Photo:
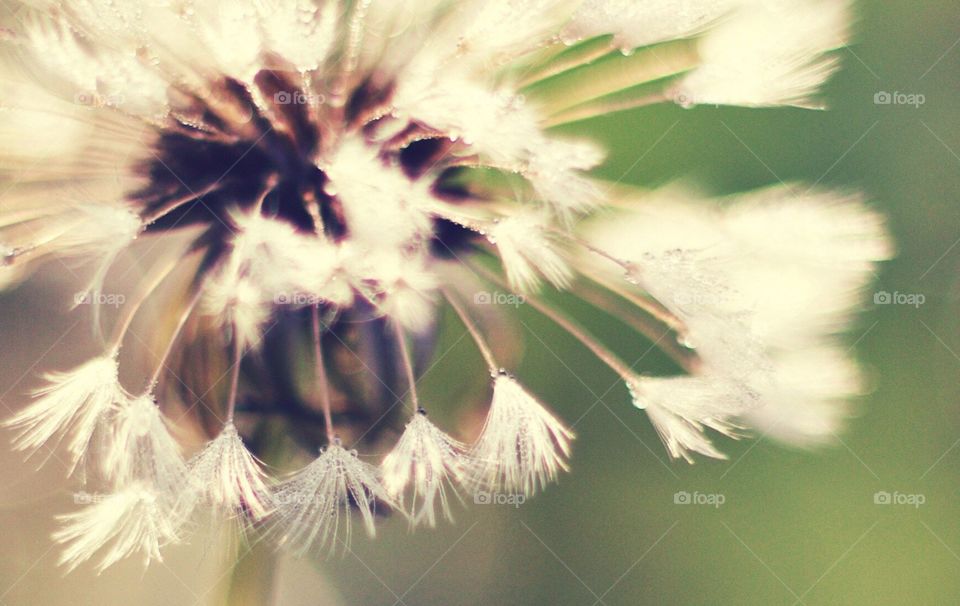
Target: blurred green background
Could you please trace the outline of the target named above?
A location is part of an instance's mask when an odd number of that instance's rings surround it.
[[[457,510],[457,524],[409,534],[402,520],[386,522],[375,542],[356,534],[352,553],[317,565],[284,563],[279,604],[538,605],[729,604],[947,604],[960,602],[960,375],[960,102],[960,9],[954,0],[925,1],[860,1],[859,44],[843,53],[844,69],[826,90],[832,111],[650,108],[579,124],[576,128],[600,134],[613,152],[603,176],[647,186],[690,177],[720,194],[791,180],[862,189],[889,217],[900,254],[879,273],[874,291],[924,294],[922,307],[867,303],[848,340],[874,378],[876,392],[857,403],[858,413],[835,446],[814,452],[789,450],[761,437],[719,442],[730,461],[670,462],[655,433],[610,372],[554,326],[528,310],[520,310],[526,350],[518,375],[577,430],[572,473],[522,507],[472,505]],[[44,534],[51,526],[13,496],[19,489],[9,483],[1,520],[4,528],[32,538],[6,551],[0,581],[14,586],[0,597],[0,604],[130,603],[192,604],[218,574],[177,555],[166,568],[140,573],[109,572],[97,579],[62,580]],[[452,349],[425,378],[423,397],[442,409],[448,382],[462,364],[479,365],[468,339],[454,345],[460,329],[450,331],[438,350]],[[12,342],[36,337],[35,318],[5,304],[4,335]],[[626,338],[618,325],[580,318],[623,353],[640,356],[644,344]],[[875,105],[874,94],[883,91],[923,94],[921,107]],[[724,495],[721,507],[674,504],[679,491]],[[878,491],[923,496],[921,506],[874,504]],[[122,573],[142,598],[116,587]]]

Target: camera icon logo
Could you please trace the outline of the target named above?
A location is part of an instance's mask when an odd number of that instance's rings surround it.
[[[293,102],[293,98],[291,93],[285,91],[282,91],[275,93],[274,98],[275,103],[282,105],[286,105]]]
[[[879,505],[888,505],[892,502],[890,493],[885,491],[879,491],[874,494],[874,504]]]
[[[492,502],[491,494],[488,492],[480,490],[482,491],[477,491],[474,495],[474,504],[479,505],[484,505],[491,504]]]
[[[681,505],[689,505],[692,501],[691,494],[686,491],[680,491],[674,494],[673,499],[674,504]]]
[[[881,291],[874,294],[874,304],[879,305],[890,305],[893,301],[893,297],[890,292]]]
[[[893,100],[893,96],[891,93],[884,91],[878,91],[874,96],[874,105],[888,105],[892,104]]]

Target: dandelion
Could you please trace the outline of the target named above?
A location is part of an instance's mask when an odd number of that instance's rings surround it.
[[[99,554],[98,569],[131,554],[158,560],[160,547],[181,537],[190,513],[202,504],[273,535],[299,553],[330,550],[349,540],[354,512],[372,535],[375,514],[395,510],[431,527],[461,487],[534,494],[570,467],[572,431],[496,360],[483,317],[510,312],[467,296],[467,290],[509,292],[582,344],[624,384],[674,458],[724,457],[714,438],[757,430],[798,446],[824,443],[840,429],[849,400],[864,386],[842,340],[877,263],[893,255],[883,220],[857,193],[783,185],[718,201],[679,185],[648,192],[606,183],[592,173],[608,156],[586,128],[557,128],[654,104],[824,107],[819,88],[835,71],[852,22],[846,0],[647,0],[400,2],[392,0],[207,0],[192,2],[26,2],[13,8],[22,19],[2,43],[14,49],[0,67],[0,179],[11,184],[0,213],[0,285],[7,289],[62,260],[85,270],[84,289],[100,291],[122,281],[133,294],[115,315],[90,314],[102,350],[72,371],[49,375],[34,402],[8,420],[16,448],[32,453],[64,444],[71,469],[83,460],[108,498],[66,518],[64,564],[71,568]],[[463,376],[492,375],[492,398],[476,443],[462,444],[423,415],[416,384],[427,370],[443,312],[451,308],[478,347],[486,368],[462,367]],[[675,375],[654,378],[579,325],[544,288],[570,292],[599,315],[619,318],[645,351],[652,342],[676,363]],[[173,426],[190,425],[208,439],[186,463]],[[136,338],[158,354],[143,361],[123,346]],[[134,256],[140,272],[114,271],[122,256]],[[391,452],[378,468],[356,450]],[[384,444],[386,427],[406,426],[397,444]],[[291,462],[321,454],[300,471]],[[266,469],[290,471],[276,483]]]

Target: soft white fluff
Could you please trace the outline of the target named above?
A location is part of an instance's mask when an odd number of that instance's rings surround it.
[[[247,515],[256,520],[265,517],[272,508],[272,496],[266,481],[266,476],[259,462],[245,447],[232,421],[228,421],[219,435],[191,459],[188,464],[192,486],[208,505],[212,505],[217,511],[233,515]]]
[[[259,344],[261,331],[277,305],[305,306],[326,300],[328,296],[342,297],[343,293],[333,287],[341,262],[338,250],[324,239],[300,233],[290,223],[257,215],[234,212],[231,218],[238,228],[232,239],[232,250],[205,288],[204,312],[217,318],[224,326],[233,328],[245,348]]]
[[[102,475],[118,486],[126,486],[140,482],[145,482],[172,502],[186,489],[188,480],[188,471],[178,444],[171,434],[165,420],[152,395],[143,395],[122,402],[113,408],[109,414],[100,444],[102,450],[98,455]]]
[[[63,527],[52,533],[55,541],[66,544],[58,562],[70,571],[99,553],[95,567],[99,573],[121,560],[139,553],[145,566],[154,561],[161,561],[161,547],[178,539],[176,518],[171,518],[168,507],[163,497],[146,484],[134,483],[113,494],[97,497],[95,502],[86,506],[80,511],[59,516]]]
[[[447,494],[450,489],[456,491],[458,486],[467,479],[467,464],[464,453],[465,446],[442,431],[429,421],[424,413],[418,411],[407,425],[401,437],[391,452],[383,459],[382,466],[385,488],[402,506],[404,493],[409,490],[413,495],[409,510],[412,524],[425,523],[431,527],[436,526],[436,508],[448,519],[452,521]]]
[[[336,41],[336,28],[340,14],[344,7],[336,0],[325,0],[318,8],[318,3],[313,0],[263,0],[259,5],[266,46],[270,49],[291,62],[301,73],[317,69],[328,55]]]
[[[499,220],[487,233],[487,239],[496,246],[508,279],[512,287],[523,292],[536,291],[541,281],[541,276],[558,288],[565,288],[573,275],[556,241],[555,235],[549,232],[549,222],[538,214],[526,213]]]
[[[605,151],[591,142],[554,139],[549,139],[532,149],[526,168],[522,172],[530,182],[539,198],[555,211],[562,220],[569,221],[577,214],[589,211],[602,201],[604,196],[599,186],[582,173],[600,165],[605,158]]]
[[[740,2],[740,0],[587,0],[581,4],[563,35],[571,41],[606,34],[613,34],[616,42],[622,49],[627,50],[667,40],[686,37],[702,31],[714,24]]]
[[[46,374],[45,380],[47,384],[34,392],[35,401],[3,423],[19,431],[14,440],[14,448],[34,453],[43,448],[53,448],[62,441],[66,440],[68,467],[71,473],[86,454],[94,435],[102,425],[105,415],[118,401],[124,397],[117,376],[117,360],[110,355],[93,359],[68,372]]]
[[[366,532],[371,536],[375,535],[374,515],[377,506],[397,507],[397,504],[382,485],[379,469],[360,460],[356,452],[347,450],[337,443],[328,446],[319,457],[295,475],[277,486],[274,495],[276,509],[273,519],[273,530],[278,536],[281,543],[301,555],[311,552],[327,551],[331,553],[350,543],[352,531],[351,513],[354,508],[359,512]]]
[[[819,107],[814,97],[819,88],[839,68],[838,58],[828,53],[846,45],[850,20],[848,1],[844,0],[816,0],[782,1],[756,0],[747,2],[728,19],[706,34],[699,47],[702,63],[680,81],[674,92],[675,99],[683,105],[706,104],[738,105],[755,107],[785,105]]]
[[[863,388],[848,352],[836,342],[862,299],[862,287],[872,279],[875,264],[893,254],[882,218],[866,206],[859,196],[790,186],[781,186],[739,196],[720,209],[691,192],[668,190],[630,212],[597,222],[588,232],[587,239],[618,257],[636,262],[638,282],[686,324],[685,340],[699,353],[704,371],[731,379],[756,396],[757,403],[741,410],[743,422],[798,444],[820,443],[838,431],[847,410],[846,401]],[[603,272],[608,262],[592,258],[588,263]]]
[[[167,111],[167,84],[164,78],[152,67],[143,63],[136,53],[101,45],[92,50],[84,47],[80,34],[73,30],[63,17],[56,17],[49,19],[37,19],[32,21],[27,33],[29,43],[37,59],[58,78],[73,85],[70,95],[88,105],[115,108],[127,113],[151,118],[164,116]]]
[[[359,292],[363,293],[384,315],[414,333],[422,333],[431,326],[434,320],[435,294],[438,283],[437,278],[426,258],[394,254],[381,250],[353,257],[347,266],[346,272]]]
[[[320,163],[330,180],[325,189],[342,198],[345,217],[353,243],[370,249],[387,248],[397,250],[410,245],[415,239],[425,237],[430,227],[425,209],[434,201],[425,183],[411,181],[398,167],[387,166],[377,153],[377,149],[368,145],[360,138],[352,136],[345,139],[331,156]]]
[[[671,456],[693,462],[691,453],[696,452],[710,457],[723,459],[727,457],[716,449],[705,434],[703,429],[708,428],[731,437],[737,437],[735,417],[756,405],[756,396],[745,386],[722,377],[681,376],[662,378],[642,378],[627,384],[635,406],[645,411]]]
[[[511,376],[501,373],[494,379],[493,398],[481,435],[471,451],[476,463],[474,482],[478,490],[501,491],[529,496],[556,480],[559,471],[568,469],[566,459],[570,453],[570,443],[574,436],[565,426]]]

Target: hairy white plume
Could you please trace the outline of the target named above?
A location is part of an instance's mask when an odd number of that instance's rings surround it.
[[[134,483],[113,494],[97,497],[95,501],[77,512],[59,516],[62,527],[53,533],[54,540],[66,544],[58,562],[71,571],[100,552],[96,565],[97,572],[101,572],[122,559],[139,553],[145,566],[152,561],[161,561],[161,547],[178,539],[176,519],[170,517],[169,505],[164,498],[146,484]]]
[[[272,508],[272,497],[263,471],[259,462],[245,447],[232,421],[228,421],[219,435],[189,461],[190,479],[195,490],[218,511],[233,515],[245,514],[256,520],[266,516]]]
[[[375,534],[374,517],[377,505],[396,508],[397,504],[382,485],[379,469],[360,460],[356,452],[347,450],[338,444],[331,444],[315,460],[291,478],[279,484],[275,489],[274,500],[276,508],[272,530],[277,533],[280,542],[300,554],[326,550],[331,553],[350,543],[352,531],[351,513],[354,506],[360,514],[364,528],[370,537]]]
[[[569,430],[511,376],[501,372],[494,380],[492,401],[483,430],[471,453],[476,462],[474,482],[477,488],[532,495],[556,479],[559,471],[568,469],[566,459],[570,453],[570,442],[575,435]]]
[[[415,525],[423,522],[432,527],[436,525],[436,511],[438,507],[446,518],[452,520],[447,494],[450,489],[456,491],[458,486],[467,479],[467,464],[464,453],[466,447],[443,432],[428,420],[425,413],[418,411],[407,425],[400,439],[382,463],[385,489],[402,505],[404,492],[410,487],[412,494],[412,502],[410,506],[411,523]]]
[[[19,431],[13,443],[15,448],[33,453],[42,448],[52,448],[65,438],[69,459],[66,465],[71,473],[87,453],[92,438],[102,424],[106,413],[124,396],[117,377],[117,360],[111,356],[95,358],[68,372],[49,374],[45,376],[47,384],[34,392],[35,401],[3,423]]]

